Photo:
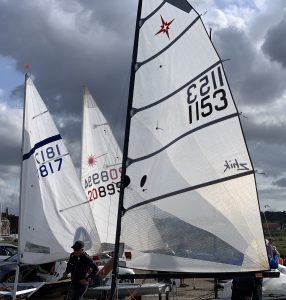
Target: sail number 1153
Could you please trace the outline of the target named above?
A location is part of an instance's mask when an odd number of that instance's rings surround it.
[[[224,88],[224,83],[222,75],[220,65],[216,70],[212,70],[210,73],[205,75],[195,82],[190,85],[187,90],[187,102],[189,105],[189,123],[191,124],[195,121],[199,121],[202,117],[204,118],[209,116],[215,111],[219,111],[223,110],[228,107],[228,102],[225,89]]]

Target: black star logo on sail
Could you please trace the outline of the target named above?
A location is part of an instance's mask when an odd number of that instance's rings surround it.
[[[169,22],[165,21],[161,15],[161,19],[162,23],[160,30],[154,35],[157,35],[161,33],[165,33],[170,40],[169,34],[169,31],[171,23],[175,20],[174,19]]]

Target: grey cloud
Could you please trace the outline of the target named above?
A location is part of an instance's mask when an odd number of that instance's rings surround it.
[[[280,209],[285,211],[285,206],[283,204],[284,200],[285,202],[286,194],[286,189],[276,188],[267,188],[269,189],[264,189],[259,192],[260,197],[261,197],[269,203],[271,201],[275,201],[271,203],[273,203],[273,206],[275,206],[275,203],[280,202]],[[281,209],[283,206],[284,208],[284,209]]]
[[[6,165],[19,165],[20,161],[21,152],[20,151],[20,144],[11,144],[9,140],[6,139],[6,137],[3,138],[5,139],[1,141],[0,153],[1,159],[1,164]]]
[[[250,26],[247,28],[249,37],[250,37],[251,41],[256,42],[256,41],[263,40],[267,31],[269,27],[270,26],[279,23],[283,18],[283,11],[285,8],[285,0],[277,0],[273,1],[266,1],[264,4],[268,6],[262,11],[257,8],[256,11],[255,17],[249,20],[247,20]]]
[[[285,126],[282,124],[268,125],[263,123],[259,124],[256,123],[250,118],[242,120],[242,124],[249,149],[250,153],[254,166],[254,168],[264,172],[266,174],[257,176],[276,177],[282,176],[286,167],[286,160],[282,158],[286,157],[286,137]]]
[[[246,33],[235,28],[232,27],[216,31],[214,35],[214,41],[218,49],[222,59],[226,59],[230,58],[231,60],[224,63],[225,68],[230,84],[232,90],[233,90],[235,99],[237,99],[239,103],[244,104],[259,105],[263,103],[268,103],[279,97],[283,94],[285,87],[282,83],[281,78],[281,72],[277,72],[277,67],[268,64],[267,61],[264,61],[261,53],[257,52]],[[286,75],[282,73],[282,77],[286,79]]]
[[[0,1],[0,26],[4,29],[0,33],[0,55],[7,56],[15,60],[18,71],[23,72],[24,64],[29,63],[38,89],[56,122],[77,167],[79,166],[80,158],[82,85],[86,84],[109,122],[120,144],[122,145],[125,117],[137,1],[131,0],[120,1],[116,0],[104,1],[80,0],[21,1],[23,0]],[[244,31],[232,27],[213,31],[213,40],[223,60],[230,58],[224,65],[238,107],[245,105],[253,107],[263,104],[268,105],[281,96],[285,89],[284,84],[286,76],[281,66],[269,62],[269,57],[282,65],[286,62],[273,48],[270,43],[274,37],[283,32],[284,21],[267,32],[263,48],[257,51],[249,32],[251,26]],[[260,118],[258,114],[242,122],[248,143],[250,152],[255,168],[265,171],[267,179],[278,181],[286,167],[285,131],[282,125],[257,124],[254,118]],[[10,165],[19,166],[20,139],[8,137],[7,132],[15,132],[15,127],[2,123],[0,118],[0,125],[5,127],[6,133],[0,133],[1,147],[0,179],[11,182],[19,180],[19,174],[11,169]],[[271,190],[262,190],[263,199],[271,199],[279,201],[283,194],[278,188]],[[255,23],[254,31],[265,30],[266,24],[274,17],[265,15]],[[13,90],[13,98],[17,106],[22,105],[23,85]],[[208,3],[213,8],[212,1],[195,0],[193,5],[203,14],[206,9],[204,4]],[[12,193],[10,189],[3,189],[3,199],[11,199],[16,208],[17,193]],[[75,17],[75,25],[65,27],[65,13]],[[271,5],[277,14],[283,10],[277,8],[278,4],[285,7],[285,0],[277,1]],[[55,18],[54,13],[63,13],[62,17]],[[56,5],[58,9],[51,9],[51,4]]]
[[[111,126],[120,142],[123,135],[123,128],[127,99],[136,9],[132,9],[136,1],[130,0],[123,1],[119,6],[117,0],[107,1],[76,1],[72,0],[42,1],[0,1],[0,25],[2,29],[0,33],[0,55],[12,58],[16,63],[16,69],[24,74],[24,64],[30,64],[32,76],[39,92],[44,100],[53,117],[77,167],[80,163],[81,122],[82,108],[82,89],[84,84],[88,86]],[[13,125],[23,126],[21,118],[8,123],[0,113],[0,138],[1,142],[0,153],[1,160],[0,167],[0,179],[1,201],[3,205],[7,204],[14,213],[18,212],[19,190],[16,185],[19,181],[20,172],[13,171],[11,165],[20,167],[21,151],[21,130]],[[24,89],[23,84],[15,89],[12,94],[13,106],[22,108]],[[59,17],[55,18],[54,13],[59,14],[69,13],[75,16],[75,25],[65,27],[66,20]],[[51,9],[51,5],[58,5],[58,9]]]
[[[282,178],[278,180],[273,182],[274,185],[281,187],[285,187],[286,189],[286,178]]]
[[[22,123],[21,115],[13,116],[10,111],[5,112],[0,112],[0,140],[1,145],[0,149],[1,165],[19,165],[21,153],[20,146],[21,148],[21,134],[17,125],[16,122]],[[11,113],[11,116],[7,115]]]
[[[261,142],[267,144],[273,144],[282,145],[286,146],[286,135],[285,124],[283,123],[276,123],[276,122],[271,124],[263,123],[256,123],[255,120],[255,116],[251,115],[248,119],[244,119],[243,118],[242,123],[247,140],[252,141]]]
[[[268,210],[275,211],[285,211],[285,204],[284,204],[286,197],[286,189],[282,188],[270,188],[268,189],[264,189],[260,191],[259,192],[259,198],[261,203],[263,200],[263,204],[271,205],[269,206],[271,207],[266,209]],[[262,210],[265,210],[262,205],[261,205]]]
[[[10,181],[9,180],[11,177],[12,174],[14,178],[12,181],[13,185],[18,185],[20,181],[19,179],[20,169],[20,164],[19,164],[16,166],[0,165],[0,167],[1,179]]]
[[[116,0],[110,1],[98,1],[95,6],[95,2],[93,0],[82,0],[78,2],[87,10],[91,11],[92,13],[90,20],[91,23],[96,22],[104,25],[107,29],[112,31],[117,32],[122,35],[124,40],[129,40],[134,38],[129,35],[130,31],[125,29],[132,28],[130,32],[134,31],[135,20],[137,8],[137,1],[121,1],[119,5]]]
[[[227,70],[231,65],[231,70],[235,71],[240,77],[243,77],[243,73],[245,72],[245,65],[250,66],[253,64],[255,57],[255,53],[253,48],[249,45],[249,41],[245,33],[246,32],[241,31],[234,27],[230,27],[218,30],[213,33],[214,37],[213,36],[213,41],[222,59],[231,59],[231,63],[224,63]]]
[[[23,66],[28,62],[31,67],[31,72],[35,77],[35,83],[39,91],[53,115],[81,115],[82,91],[82,85],[87,85],[95,97],[98,104],[108,120],[117,120],[123,122],[117,115],[116,105],[125,107],[127,100],[127,90],[129,79],[129,68],[131,61],[132,44],[135,21],[135,10],[129,9],[122,9],[128,6],[133,9],[133,1],[125,1],[124,4],[118,6],[115,0],[108,3],[87,1],[60,1],[58,5],[66,11],[76,14],[76,26],[73,30],[79,30],[80,33],[58,27],[51,20],[51,13],[47,8],[40,5],[35,5],[35,2],[24,2],[19,0],[12,2],[0,2],[0,27],[6,29],[0,32],[0,55],[9,56],[16,60],[18,70],[23,72]],[[22,87],[18,87],[13,96],[21,98],[23,94]],[[115,122],[111,122],[111,128],[119,125]],[[82,17],[89,12],[92,15],[88,18]],[[58,97],[62,101],[57,101]]]
[[[265,175],[257,175],[260,176],[273,177],[278,178],[276,177],[282,176],[286,168],[286,161],[284,158],[286,155],[286,147],[281,145],[274,145],[266,143],[258,142],[248,142],[248,145],[254,168],[265,173]]]
[[[263,52],[267,54],[270,58],[272,60],[278,62],[285,68],[286,66],[286,55],[285,57],[286,49],[286,38],[285,40],[286,32],[286,16],[285,14],[283,19],[280,23],[273,27],[269,29],[266,35],[265,40],[262,46],[262,48]]]

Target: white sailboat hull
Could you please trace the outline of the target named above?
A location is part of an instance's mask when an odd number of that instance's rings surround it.
[[[280,272],[280,277],[278,278],[264,278],[263,281],[262,290],[262,294],[263,300],[279,299],[278,300],[286,299],[286,269],[283,265],[279,265],[278,269]],[[232,285],[232,281],[228,281],[227,283],[223,284],[223,290],[219,291],[219,296],[218,294],[219,299],[228,300],[232,299],[231,298],[232,291],[231,287]]]

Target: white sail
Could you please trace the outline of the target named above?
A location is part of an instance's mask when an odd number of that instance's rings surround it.
[[[143,0],[139,32],[132,107],[129,112],[131,119],[126,168],[126,173],[131,182],[124,190],[121,242],[132,251],[132,258],[126,266],[142,269],[181,272],[232,272],[265,270],[269,268],[259,210],[254,171],[243,136],[238,113],[224,72],[222,62],[211,41],[199,15],[186,0]]]
[[[91,95],[87,88],[84,88],[83,105],[82,151],[81,166],[81,181],[86,193],[87,198],[90,203],[102,246],[102,250],[112,249],[113,251],[115,240],[118,206],[118,199],[121,175],[122,155],[119,147],[106,120]]]
[[[87,250],[94,253],[98,251],[100,244],[93,217],[86,197],[79,181],[69,154],[57,129],[45,105],[31,79],[27,75],[26,82],[26,89],[24,113],[23,144],[23,156],[21,180],[20,215],[20,226],[19,243],[20,263],[37,264],[59,260],[66,259],[71,251],[71,247],[75,240],[84,240]]]

